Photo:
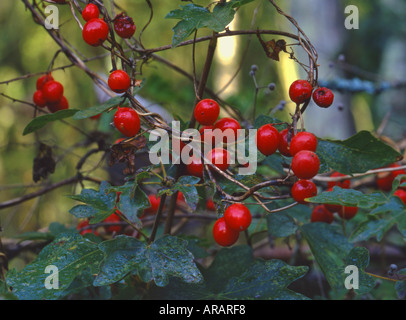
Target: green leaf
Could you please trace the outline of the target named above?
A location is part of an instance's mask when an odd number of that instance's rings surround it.
[[[369,253],[367,249],[363,247],[354,247],[349,253],[345,259],[345,265],[348,266],[350,265],[358,267],[358,288],[354,288],[354,291],[358,294],[365,294],[369,292],[374,288],[376,284],[376,280],[371,276],[367,274],[364,270],[369,264],[370,259],[369,257]],[[347,273],[344,277],[348,276]]]
[[[331,169],[344,174],[361,173],[374,169],[382,167],[402,159],[402,155],[391,147],[375,137],[369,131],[362,131],[345,140],[336,140],[318,139],[318,144],[316,152],[320,159],[321,164],[323,164],[323,170],[318,171],[321,173]]]
[[[254,127],[254,129],[258,129],[262,126],[266,124],[273,124],[275,128],[279,131],[280,131],[286,128],[287,126],[287,124],[280,120],[276,118],[270,117],[266,115],[259,115],[255,120],[253,125]]]
[[[183,6],[179,9],[174,10],[168,13],[165,18],[170,19],[177,19],[181,20],[172,29],[174,33],[172,41],[172,46],[175,47],[178,45],[188,37],[196,30],[200,28],[209,28],[216,32],[220,32],[224,30],[227,25],[233,20],[235,13],[235,8],[239,7],[252,1],[244,0],[246,1],[237,1],[233,0],[225,3],[219,3],[214,7],[211,13],[207,8],[197,5],[191,3]]]
[[[405,299],[406,297],[406,280],[402,280],[404,281],[397,281],[395,285],[395,287],[396,293],[399,299]],[[406,275],[406,268],[399,271],[398,274],[402,275]]]
[[[75,109],[63,109],[65,110],[60,110],[54,113],[51,113],[40,116],[38,116],[29,122],[28,125],[24,128],[23,135],[26,135],[31,133],[37,130],[42,128],[49,123],[54,121],[63,119],[71,117],[79,111]]]
[[[103,242],[99,245],[100,249],[104,252],[105,256],[100,268],[101,272],[97,276],[94,282],[94,286],[99,286],[111,284],[120,280],[130,273],[138,274],[144,282],[154,281],[156,285],[162,287],[167,285],[170,277],[177,277],[188,283],[198,283],[202,281],[202,275],[194,263],[192,254],[186,248],[187,242],[179,238],[167,235],[160,238],[149,245],[132,237],[121,235],[114,239]]]
[[[346,257],[353,247],[342,233],[342,229],[338,226],[328,224],[320,222],[303,224],[300,229],[302,234],[306,240],[319,266],[333,290],[338,290],[344,288],[344,271],[345,267],[343,261]]]
[[[284,262],[276,259],[264,261],[258,259],[243,273],[240,276],[232,278],[220,296],[224,299],[251,299],[294,300],[307,300],[308,298],[287,288],[291,283],[305,275],[308,270],[308,266],[290,266]]]
[[[324,203],[340,205],[349,206],[356,206],[362,208],[370,209],[380,204],[386,203],[387,199],[384,194],[379,192],[377,193],[365,194],[360,191],[351,189],[345,189],[335,186],[332,191],[327,191],[320,194],[314,197],[309,198],[305,199],[310,202],[317,203]]]
[[[402,201],[397,196],[392,196],[387,202],[377,207],[371,211],[366,220],[359,224],[352,234],[350,239],[355,242],[358,241],[365,241],[375,236],[379,242],[387,231],[389,231],[395,224],[403,237],[406,237],[406,208]]]
[[[92,117],[98,115],[111,108],[119,105],[122,106],[126,103],[126,98],[125,98],[121,96],[118,96],[111,98],[103,103],[98,105],[93,106],[82,110],[80,110],[74,115],[72,119],[76,120],[80,120]]]
[[[147,196],[144,191],[140,188],[138,184],[137,178],[135,181],[128,182],[122,186],[114,187],[109,190],[109,192],[121,192],[119,202],[117,202],[117,209],[127,217],[131,222],[141,226],[142,224],[138,217],[142,214],[144,209],[151,207],[151,204]],[[142,174],[142,176],[149,176],[149,174],[145,173],[146,175]]]
[[[35,261],[27,265],[20,272],[13,269],[6,273],[6,279],[7,285],[11,286],[13,294],[22,300],[51,300],[61,298],[65,296],[70,285],[75,278],[85,269],[90,268],[92,273],[97,273],[98,266],[103,256],[102,252],[98,248],[96,244],[84,238],[77,233],[70,232],[61,234],[41,251]],[[56,273],[46,273],[45,269],[51,265],[57,267],[57,273],[59,289],[47,289],[45,285],[47,278]]]
[[[172,278],[167,287],[153,290],[153,299],[188,300],[186,299],[202,300],[259,299],[276,299],[284,300],[291,299],[306,299],[308,298],[287,288],[292,282],[302,277],[307,271],[309,267],[296,267],[290,266],[283,262],[278,260],[271,260],[265,261],[261,259],[254,259],[252,249],[246,245],[220,249],[215,256],[213,261],[209,268],[202,270],[204,278],[204,282],[197,284],[187,284]]]
[[[78,218],[88,218],[90,223],[96,223],[102,221],[115,212],[116,208],[116,194],[108,191],[112,187],[107,182],[103,181],[100,186],[98,191],[91,189],[83,189],[80,195],[73,195],[69,196],[71,199],[83,202],[87,205],[77,205],[70,209],[69,212]]]
[[[199,197],[197,189],[194,184],[198,184],[200,182],[200,178],[192,176],[181,176],[175,184],[172,189],[172,190],[176,190],[181,191],[185,199],[186,203],[191,209],[193,211],[195,211],[197,207],[199,201]]]

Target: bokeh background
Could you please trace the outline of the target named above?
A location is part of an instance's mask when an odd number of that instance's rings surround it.
[[[372,131],[401,146],[405,137],[406,65],[405,57],[406,47],[406,2],[402,0],[306,0],[279,1],[282,8],[296,19],[319,53],[319,81],[334,89],[335,101],[330,109],[321,109],[311,104],[305,114],[305,127],[322,138],[345,139],[361,130]],[[40,25],[36,24],[22,2],[17,0],[1,0],[0,6],[0,203],[31,193],[49,183],[54,183],[76,175],[76,163],[92,146],[87,145],[83,135],[68,124],[76,126],[88,132],[98,130],[107,136],[107,141],[113,142],[120,136],[110,125],[111,115],[106,115],[98,120],[55,122],[32,134],[23,136],[22,132],[34,115],[34,109],[23,101],[31,103],[38,74],[47,70],[58,47]],[[257,114],[270,114],[282,120],[288,120],[294,106],[289,100],[287,93],[291,82],[304,76],[303,71],[284,54],[278,63],[267,58],[257,38],[253,35],[220,38],[208,86],[240,111],[251,121],[255,90],[253,79],[249,74],[252,64],[257,66],[256,78],[258,85],[266,87],[271,83],[275,84],[275,90],[262,89],[258,91]],[[81,187],[69,185],[13,207],[0,210],[2,237],[7,238],[23,232],[39,230],[54,221],[70,225],[75,225],[75,218],[67,212],[74,203],[64,195],[75,193]],[[139,94],[151,104],[160,105],[162,111],[185,120],[189,119],[195,97],[192,82],[163,63],[151,60],[144,64],[139,78],[146,81]],[[277,13],[268,1],[256,0],[240,9],[229,29],[236,30],[260,28],[296,32],[290,23]],[[95,105],[103,98],[95,89],[91,79],[81,70],[69,67],[53,72],[54,78],[62,83],[71,108],[82,109]],[[172,28],[177,21],[164,18],[167,13],[186,3],[181,1],[151,1],[153,8],[153,20],[142,34],[142,42],[147,49],[172,43]],[[66,38],[82,59],[97,57],[106,53],[102,48],[91,48],[82,41],[81,32],[67,5],[59,5],[61,35]],[[34,183],[32,177],[34,160],[40,141],[51,146],[56,163],[55,171],[47,180]],[[149,19],[150,10],[145,0],[115,0],[117,4],[126,9],[137,25],[136,38]],[[158,52],[160,56],[192,74],[192,46]],[[103,179],[107,179],[106,162],[98,153],[89,159],[83,170]],[[359,10],[359,29],[349,30],[345,28],[345,7],[355,4]],[[111,66],[110,56],[103,56],[86,63],[95,72],[107,76]],[[196,71],[200,75],[208,42],[196,44]],[[58,54],[53,67],[67,66],[71,62],[62,54]],[[197,37],[210,34],[210,30],[200,29]],[[294,45],[297,56],[305,61],[303,53]],[[284,110],[273,109],[285,103]],[[211,1],[196,1],[203,6]],[[265,41],[271,40],[272,36],[264,36]],[[230,86],[224,87],[231,78]],[[24,79],[10,81],[20,77]]]

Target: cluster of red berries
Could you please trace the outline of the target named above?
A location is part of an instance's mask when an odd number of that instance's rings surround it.
[[[406,175],[406,170],[402,169],[398,169],[400,170],[396,170],[388,172],[383,172],[378,174],[377,176],[376,183],[379,189],[383,191],[391,191],[393,183],[396,177],[400,175]],[[394,197],[395,196],[399,197],[406,205],[406,187],[402,187],[400,185],[394,193]],[[387,168],[396,168],[400,167],[400,163],[392,163],[394,164],[390,164]],[[405,180],[401,180],[401,184],[405,182],[406,182]]]
[[[47,107],[50,112],[53,113],[60,110],[69,108],[69,105],[68,101],[64,95],[64,89],[63,85],[59,82],[55,81],[51,73],[47,73],[37,79],[36,85],[36,89],[37,89],[33,95],[33,101],[38,107],[42,108]]]
[[[213,236],[216,243],[224,247],[230,246],[237,242],[240,232],[246,230],[250,226],[252,219],[251,213],[248,208],[244,205],[240,203],[234,203],[227,208],[222,217],[221,217],[214,223],[212,233],[213,231]]]
[[[94,3],[90,3],[82,10],[82,17],[86,22],[83,28],[82,32],[82,36],[85,42],[91,46],[97,47],[103,44],[105,40],[107,40],[109,33],[109,27],[107,23],[101,18],[99,18],[100,14],[99,8]],[[136,28],[132,18],[125,15],[125,13],[121,13],[113,19],[113,23],[116,34],[125,39],[131,38],[135,32]]]
[[[218,119],[220,112],[220,108],[218,103],[211,99],[204,99],[199,101],[195,107],[194,114],[196,121],[202,126],[199,130],[200,134],[200,139],[202,142],[209,141],[213,147],[206,155],[206,158],[214,165],[221,170],[224,171],[228,169],[230,164],[230,155],[228,151],[220,147],[215,147],[216,140],[214,135],[213,130],[218,129],[222,132],[230,130],[235,142],[237,138],[237,130],[242,128],[241,127],[238,121],[232,118],[227,117]],[[187,166],[187,172],[191,175],[199,177],[203,176],[204,165],[201,158],[192,157],[190,162]],[[223,143],[228,143],[227,136],[223,136]],[[182,141],[181,143],[181,152],[185,145]]]
[[[353,218],[358,212],[358,207],[345,206],[332,204],[322,204],[315,207],[314,206],[311,217],[311,222],[323,222],[331,224],[334,219],[334,213],[337,213],[342,219],[349,220]],[[351,186],[351,181],[348,179],[344,180],[338,181],[332,181],[328,182],[327,188],[327,192],[331,192],[334,186],[338,186],[344,189],[349,189]],[[334,178],[346,176],[338,172],[335,172],[329,176]]]
[[[298,104],[301,104],[308,100],[312,97],[314,102],[320,107],[325,108],[329,108],[332,104],[334,99],[334,95],[330,89],[323,87],[319,87],[313,91],[313,87],[308,81],[304,80],[295,80],[291,85],[289,89],[289,96],[292,101]]]

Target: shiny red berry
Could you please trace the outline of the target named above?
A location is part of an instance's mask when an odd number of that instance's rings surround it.
[[[344,189],[347,189],[351,187],[351,181],[348,179],[344,180],[338,181],[329,181],[328,184],[328,189],[330,189],[334,187],[334,186],[338,186]],[[338,172],[335,172],[333,173],[329,176],[333,178],[337,177],[341,177],[345,176],[345,175]]]
[[[356,207],[342,206],[338,212],[337,210],[337,213],[342,219],[349,220],[353,218],[357,213],[358,211],[358,207]]]
[[[267,156],[271,155],[276,152],[279,146],[280,140],[280,135],[278,130],[271,124],[265,124],[258,129],[256,136],[256,142],[258,150],[263,154]]]
[[[117,93],[123,93],[129,89],[131,85],[131,80],[129,76],[125,71],[121,70],[114,70],[110,75],[108,79],[108,84],[111,90]]]
[[[156,214],[158,211],[161,199],[154,194],[150,194],[149,196],[148,194],[148,198],[150,202],[151,206],[148,208],[144,210],[144,214]]]
[[[92,19],[99,18],[100,12],[98,8],[95,4],[91,3],[90,3],[83,9],[82,13],[82,17],[85,21],[89,21]]]
[[[117,210],[116,213],[111,214],[110,216],[106,218],[103,222],[110,223],[113,225],[106,225],[104,227],[106,233],[111,233],[116,232],[116,233],[121,231],[121,226],[119,225],[114,225],[116,223],[120,222],[121,220],[119,216],[120,213],[121,215],[121,212]]]
[[[316,151],[317,147],[317,137],[313,134],[309,132],[298,132],[292,139],[290,145],[290,152],[293,156],[299,152],[300,151],[304,150],[308,150],[314,152]]]
[[[310,179],[314,177],[318,173],[320,166],[320,161],[318,157],[314,152],[306,150],[302,150],[295,154],[292,160],[291,164],[291,168],[294,174],[300,179]]]
[[[278,149],[281,154],[287,157],[291,157],[292,155],[290,151],[290,145],[291,141],[294,136],[294,134],[293,130],[289,130],[289,128],[287,128],[280,131],[280,137]]]
[[[56,81],[52,80],[51,81],[47,81],[43,86],[41,90],[42,90],[44,99],[48,102],[51,103],[56,103],[61,100],[62,97],[64,92],[64,88],[62,84]]]
[[[118,107],[115,113],[113,120],[115,126],[121,133],[127,137],[131,137],[136,135],[140,129],[140,120],[138,115],[136,111],[129,107]]]
[[[207,155],[207,159],[218,168],[223,171],[227,170],[230,164],[230,155],[228,151],[222,148],[217,147],[209,151]]]
[[[211,99],[204,99],[200,101],[199,101],[195,107],[194,114],[196,120],[199,124],[204,125],[213,125],[217,120],[220,112],[220,108],[218,103],[215,101]]]
[[[99,18],[95,18],[86,22],[86,23],[83,28],[82,32],[82,36],[85,42],[90,45],[93,46],[100,46],[108,37],[109,32],[109,28],[106,22],[103,20]]]
[[[136,28],[136,27],[132,18],[127,16],[125,13],[121,13],[115,17],[113,21],[114,27],[115,32],[122,38],[126,39],[130,38],[134,35]]]
[[[323,108],[327,108],[332,105],[334,99],[334,95],[330,89],[323,87],[318,87],[313,93],[313,100],[318,106]]]
[[[47,106],[50,112],[53,113],[57,112],[57,111],[65,109],[69,109],[69,103],[66,97],[64,96],[62,96],[62,97],[58,102],[54,103],[48,103]]]
[[[54,80],[54,79],[51,73],[50,73],[43,75],[37,79],[36,84],[36,86],[37,90],[41,90],[45,83],[49,81]]]
[[[294,200],[298,202],[299,203],[304,204],[308,203],[304,200],[307,198],[313,197],[317,195],[317,188],[315,184],[312,181],[308,180],[298,180],[298,181],[294,183],[291,189],[291,194]]]
[[[397,170],[389,172],[384,172],[378,173],[376,181],[378,188],[383,191],[388,191],[392,190],[392,186],[393,182],[398,175],[406,174],[406,170],[400,169],[402,170]],[[389,164],[388,168],[396,168],[401,166],[397,163],[394,163],[390,165]]]
[[[206,209],[209,211],[216,211],[216,207],[214,201],[210,199],[209,198],[206,202]]]
[[[394,196],[396,196],[400,198],[405,205],[406,203],[406,191],[402,189],[398,189],[394,192]]]
[[[193,156],[191,157],[191,161],[190,163],[186,165],[186,169],[189,175],[190,175],[202,178],[203,177],[203,173],[204,167],[202,162],[200,158]]]
[[[295,80],[291,85],[289,89],[289,96],[292,101],[298,104],[300,104],[311,98],[311,94],[313,89],[311,85],[308,81],[304,80]]]
[[[218,120],[214,125],[214,129],[220,129],[223,134],[225,134],[223,138],[223,143],[231,142],[235,142],[237,140],[238,134],[238,130],[242,128],[239,122],[232,118],[226,117]],[[229,142],[227,138],[229,134],[230,136],[230,140]]]
[[[47,105],[47,101],[44,97],[42,90],[36,90],[34,94],[33,95],[33,101],[38,107],[42,108],[46,106]]]
[[[311,218],[311,222],[324,222],[330,224],[333,222],[334,218],[334,217],[333,213],[328,210],[324,205],[317,205],[312,211]]]
[[[230,228],[226,223],[224,219],[224,217],[220,217],[214,224],[212,232],[213,232],[213,237],[217,244],[221,246],[226,247],[230,246],[237,242],[237,241],[239,237],[239,232]]]
[[[224,214],[224,219],[227,225],[232,229],[240,232],[245,230],[250,226],[252,219],[251,213],[249,209],[244,205],[240,203],[234,203],[227,208]]]

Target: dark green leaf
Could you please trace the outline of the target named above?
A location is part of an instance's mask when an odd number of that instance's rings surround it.
[[[39,116],[30,121],[23,131],[23,135],[26,135],[31,133],[37,130],[42,128],[47,124],[54,121],[71,117],[79,111],[75,109],[63,109],[65,110],[60,110],[54,113],[44,114],[46,115]]]
[[[304,224],[300,229],[302,234],[308,243],[312,253],[330,285],[332,289],[336,290],[344,288],[344,271],[345,267],[343,261],[353,247],[342,233],[341,227],[320,222]]]
[[[337,171],[344,174],[361,173],[374,169],[382,167],[402,159],[402,155],[391,147],[375,137],[369,131],[362,131],[345,140],[329,140],[319,139],[316,153],[319,157],[321,163],[325,164],[325,170],[319,170],[320,174],[330,169]]]
[[[233,8],[239,7],[247,3],[252,2],[247,0],[243,1],[235,1],[234,0],[224,3],[219,3],[214,7],[212,12],[206,8],[192,3],[183,6],[179,9],[174,10],[167,14],[165,18],[170,19],[177,19],[181,20],[173,27],[174,35],[172,41],[172,46],[175,47],[178,45],[188,37],[196,30],[200,28],[209,28],[216,32],[220,32],[224,30],[227,25],[233,20],[235,13],[235,9]]]
[[[90,223],[96,223],[102,221],[112,214],[113,214],[116,209],[116,194],[108,191],[111,187],[107,182],[103,181],[100,186],[99,191],[91,189],[83,189],[80,195],[74,195],[68,196],[72,199],[85,203],[85,205],[77,205],[68,211],[78,218],[88,218]]]
[[[351,189],[345,189],[335,186],[332,191],[327,191],[320,194],[314,197],[306,199],[307,201],[315,203],[324,203],[341,205],[348,206],[356,206],[362,208],[370,209],[380,204],[386,203],[387,199],[383,193],[377,193],[365,194],[360,191]]]
[[[80,110],[74,115],[72,119],[76,120],[80,120],[92,117],[98,115],[107,110],[111,108],[119,105],[122,106],[125,104],[124,97],[120,96],[116,96],[99,105],[97,105],[81,110]]]
[[[306,300],[308,298],[287,288],[292,282],[304,276],[308,270],[308,266],[298,266],[300,267],[290,266],[281,260],[269,260],[265,261],[261,260],[256,260],[248,269],[239,276],[231,279],[221,294],[221,297],[227,299],[261,299],[284,300]]]
[[[259,129],[262,126],[266,124],[273,124],[275,128],[279,131],[280,131],[286,128],[287,126],[287,124],[276,118],[270,117],[266,115],[259,115],[255,120],[253,125],[255,129]]]
[[[101,271],[96,278],[94,282],[94,286],[99,286],[111,284],[117,282],[130,273],[138,274],[144,282],[154,281],[156,285],[162,287],[167,285],[170,277],[177,277],[188,283],[198,283],[202,281],[202,275],[194,263],[192,254],[186,248],[187,242],[179,238],[167,235],[160,238],[149,245],[132,237],[121,235],[114,239],[103,242],[99,245],[100,249],[104,252],[105,256],[101,266]]]
[[[199,201],[199,197],[198,192],[194,184],[198,184],[200,182],[200,178],[192,176],[181,176],[175,184],[172,189],[173,190],[179,190],[183,195],[185,199],[186,203],[191,209],[193,211],[195,211],[197,207]]]
[[[77,233],[70,232],[61,234],[41,251],[35,261],[24,267],[21,271],[11,270],[6,274],[6,278],[7,284],[13,288],[12,293],[22,300],[48,300],[57,299],[65,296],[67,290],[74,279],[84,270],[88,268],[94,273],[98,271],[98,266],[103,256],[102,252],[98,248],[96,244],[84,238]],[[52,265],[58,268],[57,272],[59,289],[50,289],[45,287],[46,278],[56,273],[46,273],[45,269]]]

